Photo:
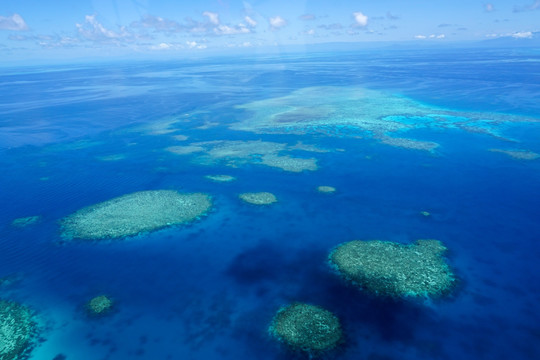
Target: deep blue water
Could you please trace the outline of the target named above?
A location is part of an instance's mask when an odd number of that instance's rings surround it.
[[[347,337],[344,346],[326,356],[331,359],[540,359],[540,244],[540,160],[518,160],[488,148],[524,148],[540,154],[540,123],[511,123],[504,133],[520,143],[509,143],[488,135],[454,130],[419,129],[407,135],[441,144],[434,153],[387,146],[369,137],[329,136],[315,133],[303,135],[269,135],[229,130],[228,124],[251,115],[234,107],[254,100],[286,95],[306,86],[358,86],[396,93],[427,104],[464,111],[509,113],[540,118],[540,53],[504,50],[416,51],[395,50],[367,52],[167,62],[96,64],[42,68],[3,68],[0,75],[0,276],[14,276],[18,281],[0,287],[0,298],[20,301],[36,311],[42,337],[29,358],[50,360],[61,354],[70,359],[296,359],[303,356],[290,353],[268,336],[267,328],[278,307],[298,300],[331,309],[341,320]],[[428,237],[442,241],[449,250],[448,261],[461,281],[452,296],[429,303],[379,300],[346,285],[325,265],[328,252],[339,243],[356,239],[378,239],[407,243]],[[170,189],[211,194],[215,203],[210,215],[188,226],[170,228],[124,240],[105,242],[62,242],[58,221],[80,208],[132,192],[153,189]],[[222,164],[208,166],[194,164],[189,156],[180,156],[164,151],[166,147],[181,144],[172,135],[189,135],[189,142],[220,140],[261,140],[292,144],[298,141],[340,151],[302,155],[318,158],[319,170],[291,173],[250,163],[233,169]],[[90,320],[82,310],[86,300],[105,292],[117,301],[115,314]],[[278,197],[279,203],[261,208],[242,203],[236,195],[251,191],[270,191]],[[135,130],[171,116],[190,119],[173,125],[174,133],[155,135]],[[42,215],[41,222],[21,229],[10,224],[15,218]],[[216,183],[204,179],[205,174],[235,175],[236,182]],[[319,185],[333,185],[339,190],[333,195],[321,195],[314,190]],[[118,161],[102,161],[103,156],[124,154]],[[198,128],[207,123],[218,123],[209,129]]]

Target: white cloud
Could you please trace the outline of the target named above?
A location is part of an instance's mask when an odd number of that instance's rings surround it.
[[[520,12],[529,11],[540,10],[540,0],[535,0],[533,4],[529,5],[519,6],[515,6],[514,8],[514,12]]]
[[[495,10],[494,5],[490,3],[486,3],[485,5],[484,3],[484,10],[487,12],[493,12]]]
[[[354,12],[353,14],[354,20],[355,18],[356,25],[363,27],[367,26],[368,21],[368,17],[361,12]]]
[[[258,24],[257,23],[255,20],[248,16],[245,16],[245,20],[248,25],[252,27],[254,27]]]
[[[4,30],[21,31],[28,30],[28,27],[24,20],[20,15],[16,13],[8,17],[0,16],[0,30]]]
[[[287,25],[287,21],[285,20],[280,16],[277,16],[269,18],[269,21],[272,29],[276,30],[283,27]]]
[[[529,32],[517,32],[510,35],[514,38],[532,38],[533,36],[532,32],[528,31]]]
[[[413,37],[416,39],[443,39],[447,36],[445,34],[441,34],[435,35],[437,34],[424,35],[420,34]]]
[[[166,19],[161,17],[150,15],[146,15],[139,21],[131,22],[130,27],[137,28],[148,28],[156,30],[154,31],[173,32],[178,32],[184,30],[184,27],[176,21]]]
[[[317,19],[315,18],[317,17],[313,14],[306,14],[302,15],[298,18],[305,21],[309,21]]]
[[[84,39],[94,41],[110,41],[114,42],[122,39],[123,40],[128,39],[134,36],[126,30],[124,26],[120,28],[120,32],[116,32],[112,30],[106,28],[100,23],[95,19],[95,15],[85,15],[85,24],[76,24],[79,33]]]
[[[225,25],[219,25],[218,27],[214,28],[214,32],[218,35],[229,35],[242,34],[249,33],[251,32],[249,28],[248,28],[243,24],[239,24],[239,25],[232,27]]]
[[[187,46],[191,49],[203,49],[207,48],[207,45],[198,43],[195,41],[186,41]]]
[[[204,13],[203,11],[203,16],[207,16],[210,22],[215,25],[219,25],[220,21],[219,20],[219,15],[216,13],[211,12],[207,11],[205,11]]]

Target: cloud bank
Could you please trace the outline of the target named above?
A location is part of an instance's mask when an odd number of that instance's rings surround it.
[[[28,30],[28,27],[24,20],[20,15],[16,13],[8,17],[0,16],[0,30],[23,31]]]

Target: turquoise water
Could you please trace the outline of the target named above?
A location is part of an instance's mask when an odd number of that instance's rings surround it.
[[[18,301],[34,309],[41,333],[29,359],[297,359],[305,356],[290,352],[269,336],[267,329],[278,307],[298,301],[326,307],[340,318],[346,335],[345,344],[325,357],[333,359],[530,359],[540,357],[538,308],[540,281],[537,263],[539,248],[540,159],[519,159],[491,149],[540,153],[540,84],[532,53],[510,54],[502,50],[485,53],[468,52],[466,57],[452,53],[375,52],[343,54],[343,59],[330,53],[278,58],[215,59],[202,62],[92,64],[73,67],[1,69],[0,118],[0,276],[12,279],[0,286],[1,298]],[[232,130],[234,124],[259,120],[244,104],[287,96],[306,87],[366,88],[384,94],[400,96],[425,106],[463,113],[495,113],[503,117],[495,124],[479,122],[474,130],[450,126],[462,118],[447,116],[448,127],[425,126],[426,119],[391,113],[386,116],[413,127],[390,135],[439,144],[432,152],[382,144],[370,131],[340,124],[310,125],[304,132]],[[328,253],[336,244],[357,239],[376,239],[407,243],[420,239],[440,239],[449,250],[448,261],[460,281],[452,296],[431,301],[383,301],[344,283],[326,264]],[[213,210],[196,222],[124,239],[88,242],[64,240],[58,221],[79,209],[132,192],[158,189],[208,193],[213,197]],[[166,150],[170,146],[191,146],[215,140],[260,140],[285,146],[277,155],[316,159],[318,169],[292,172],[260,164],[264,155],[252,149],[248,154],[212,159],[210,150],[179,155]],[[87,317],[83,305],[92,297],[105,293],[115,300],[115,312],[97,319]],[[275,194],[279,202],[262,208],[244,203],[238,197],[239,193],[265,191]],[[12,226],[13,219],[40,215],[38,222],[24,227]],[[218,173],[236,177],[232,183],[217,183],[204,178]],[[335,186],[336,194],[320,194],[315,189],[321,185]],[[324,98],[315,98],[314,112],[325,112]],[[293,149],[298,141],[315,147],[317,151]],[[487,124],[496,134],[477,131]],[[503,120],[518,115],[527,121]]]

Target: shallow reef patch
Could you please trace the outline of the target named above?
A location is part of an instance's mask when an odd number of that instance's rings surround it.
[[[237,179],[233,176],[229,175],[225,175],[221,174],[222,175],[206,175],[205,178],[212,181],[217,182],[231,182]]]
[[[314,132],[328,135],[357,136],[359,132],[384,144],[409,149],[432,151],[440,144],[431,141],[424,141],[401,136],[411,130],[424,129],[456,129],[469,132],[486,134],[501,140],[510,140],[500,133],[501,124],[517,122],[524,123],[539,123],[540,119],[512,114],[462,111],[453,110],[425,104],[406,97],[386,92],[358,87],[315,86],[298,89],[288,95],[253,101],[236,107],[245,111],[249,114],[236,123],[231,124],[230,129],[265,134],[294,134],[301,135]]]
[[[36,331],[36,326],[30,309],[22,305],[15,302],[4,300],[0,300],[0,360],[13,360],[20,359],[31,351],[32,341]]]
[[[268,205],[277,202],[277,199],[275,195],[271,193],[267,192],[257,192],[253,193],[243,193],[239,195],[239,198],[245,202],[255,205]]]
[[[42,220],[42,216],[37,215],[39,216],[33,216],[18,218],[12,221],[12,225],[16,227],[23,228],[25,227],[34,225],[38,223]]]
[[[212,203],[208,195],[201,193],[184,194],[173,190],[148,190],[125,195],[81,209],[61,220],[62,236],[67,239],[82,239],[91,240],[119,238],[136,235],[140,233],[157,230],[168,226],[189,223],[204,215],[210,210]]]
[[[442,256],[446,250],[442,243],[436,240],[417,240],[414,244],[405,245],[393,242],[376,240],[368,241],[357,241],[342,243],[332,250],[329,256],[329,263],[341,276],[355,285],[377,296],[397,298],[438,297],[448,294],[455,285],[456,280],[454,275]]]
[[[91,317],[100,317],[105,315],[111,312],[113,308],[114,304],[113,300],[109,297],[105,295],[100,295],[92,298],[86,303],[85,307],[87,314]]]
[[[509,150],[499,149],[493,148],[488,151],[502,153],[507,155],[515,159],[522,160],[535,160],[539,158],[540,158],[540,154],[531,151],[525,150]]]
[[[305,352],[311,356],[315,356],[334,348],[343,341],[343,331],[339,319],[329,311],[318,306],[301,303],[296,303],[291,305],[285,306],[279,309],[273,320],[269,328],[269,333],[275,338],[286,345],[293,350]]]
[[[335,187],[331,186],[322,185],[317,187],[317,191],[320,193],[331,194],[336,192],[337,191]]]
[[[218,140],[214,141],[200,142],[193,143],[183,146],[174,146],[166,148],[166,151],[179,155],[197,154],[193,162],[203,165],[210,165],[223,164],[230,167],[239,167],[246,164],[263,165],[281,169],[285,171],[292,172],[314,171],[318,169],[317,163],[317,159],[311,157],[307,158],[290,156],[288,153],[292,151],[315,152],[327,152],[328,150],[320,149],[313,145],[298,143],[292,146],[285,143],[281,143],[258,140],[250,140],[246,141],[234,140]]]

